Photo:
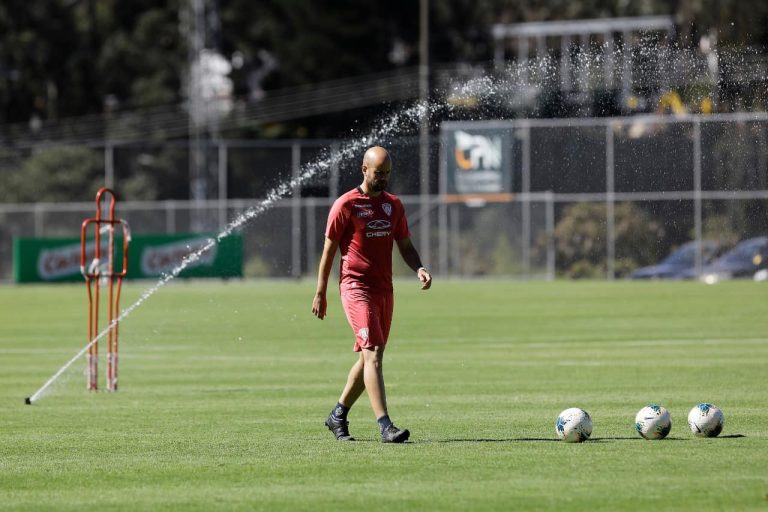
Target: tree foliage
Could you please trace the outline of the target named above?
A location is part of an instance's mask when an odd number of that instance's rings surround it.
[[[566,207],[554,231],[557,270],[564,276],[574,278],[603,278],[607,270],[607,211],[605,203],[579,203]],[[615,269],[618,276],[624,275],[638,267],[654,262],[656,257],[654,248],[663,235],[663,228],[660,223],[652,219],[641,209],[633,203],[618,203],[614,209],[615,241]],[[545,246],[545,240],[540,240],[540,247]]]
[[[19,123],[34,126],[42,121],[158,105],[183,105],[189,54],[189,0],[6,0],[0,3],[0,140],[14,146],[3,125]],[[232,74],[236,95],[246,99],[260,89],[270,90],[383,71],[419,64],[419,1],[415,0],[259,0],[219,0],[205,2],[212,11],[206,27],[206,45],[239,62]],[[693,46],[704,32],[716,34],[719,45],[746,44],[760,47],[768,44],[768,2],[706,1],[690,0],[629,2],[625,0],[538,0],[517,3],[506,0],[430,0],[430,61],[434,64],[463,62],[484,64],[493,57],[493,44],[490,29],[493,24],[616,16],[669,15],[677,18],[682,39]],[[380,108],[330,115],[295,126],[267,126],[233,136],[335,136],[347,130],[351,123],[376,117]],[[151,184],[166,183],[148,170],[137,166],[129,176],[131,193],[147,199]],[[29,196],[23,188],[13,195],[11,184],[25,185],[2,168],[5,200],[21,200]],[[83,160],[79,173],[86,177],[91,172],[89,160]],[[37,176],[29,166],[43,164],[39,157],[24,168]]]
[[[103,161],[100,153],[80,146],[58,146],[38,150],[15,171],[6,172],[4,176],[4,186],[0,187],[0,202],[47,202],[80,200],[84,201],[92,199],[93,191],[103,184]]]
[[[34,115],[42,119],[100,113],[116,105],[130,107],[174,103],[183,100],[183,83],[188,59],[187,0],[7,0],[0,4],[0,123],[28,122]],[[244,64],[233,73],[237,91],[245,95],[253,85],[254,72],[263,66],[263,51],[275,57],[278,67],[261,78],[266,89],[318,82],[418,63],[419,1],[409,0],[318,0],[310,2],[302,0],[221,0],[209,3],[217,9],[209,19],[207,46],[221,51],[228,59],[238,52]],[[500,0],[459,0],[444,2],[430,1],[430,57],[432,62],[484,62],[492,57],[491,24],[614,16],[669,15],[679,19],[681,34],[695,44],[697,36],[714,30],[721,45],[744,44],[763,46],[768,45],[768,2],[702,1],[693,0],[628,2],[624,0],[538,0],[530,2],[511,2]],[[398,44],[402,55],[392,54]]]
[[[181,35],[179,23],[179,2],[171,0],[161,3],[147,1],[107,0],[32,0],[26,1],[10,0],[0,5],[0,122],[11,123],[26,122],[33,118],[48,119],[98,113],[117,104],[125,106],[141,106],[180,101],[181,72],[186,68],[186,45]]]

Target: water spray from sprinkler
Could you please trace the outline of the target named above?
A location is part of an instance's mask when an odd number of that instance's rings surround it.
[[[345,159],[354,157],[372,141],[381,141],[402,130],[418,126],[421,115],[427,115],[431,107],[418,103],[403,111],[394,113],[388,118],[383,120],[365,136],[344,145],[330,156],[304,165],[298,176],[280,184],[268,193],[266,199],[249,208],[226,226],[221,232],[198,249],[184,257],[180,263],[168,273],[163,275],[157,283],[145,291],[138,300],[126,309],[56,372],[33,394],[25,399],[25,404],[30,405],[37,401],[48,393],[51,385],[59,379],[88,349],[111,331],[117,324],[128,316],[161,288],[174,279],[185,269],[222,240],[243,227],[252,220],[258,217],[295,188],[304,184],[318,175],[326,172],[334,165]]]

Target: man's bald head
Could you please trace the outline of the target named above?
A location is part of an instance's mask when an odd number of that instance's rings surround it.
[[[363,161],[363,165],[367,167],[379,167],[388,164],[391,166],[391,159],[387,150],[379,146],[375,146],[368,149],[364,155]]]
[[[361,185],[365,193],[371,195],[376,196],[387,188],[389,180],[392,166],[391,159],[387,150],[379,146],[375,146],[368,149],[363,158],[362,170],[363,176],[363,184]]]

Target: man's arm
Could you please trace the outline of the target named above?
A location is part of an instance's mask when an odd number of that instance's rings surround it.
[[[431,275],[422,264],[419,255],[410,238],[405,238],[397,241],[397,245],[403,259],[410,268],[416,272],[418,278],[422,284],[422,289],[426,290],[430,288],[432,280],[432,276]]]
[[[326,237],[322,254],[319,265],[316,293],[313,300],[312,309],[312,313],[317,317],[322,320],[326,314],[327,304],[326,296],[328,281],[336,251],[339,243]]]

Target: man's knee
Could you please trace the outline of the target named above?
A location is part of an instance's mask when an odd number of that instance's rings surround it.
[[[372,364],[377,367],[381,367],[383,360],[384,346],[374,346],[366,348],[362,349],[362,354],[365,364]]]

